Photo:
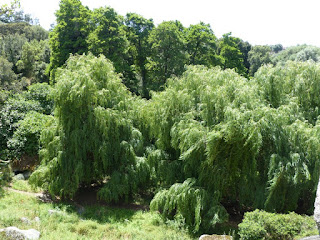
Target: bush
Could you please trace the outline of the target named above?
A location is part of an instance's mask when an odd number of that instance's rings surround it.
[[[38,101],[40,104],[43,110],[43,113],[46,114],[51,114],[53,111],[53,106],[52,91],[52,87],[46,83],[35,83],[37,84],[30,85],[27,92],[25,92],[25,97],[27,100],[31,100]]]
[[[18,127],[18,122],[24,118],[29,111],[33,111],[42,112],[42,109],[39,102],[32,100],[27,100],[17,93],[16,95],[14,95],[5,102],[0,111],[0,157],[3,159],[8,159],[7,141],[12,137],[14,132]]]
[[[242,239],[252,240],[265,239],[293,239],[294,236],[299,235],[304,235],[311,232],[316,231],[316,225],[312,217],[306,216],[302,216],[292,212],[288,214],[283,214],[269,213],[264,211],[258,210],[253,211],[245,213],[243,221],[239,225],[239,234]]]
[[[222,206],[218,204],[214,196],[208,195],[207,191],[196,186],[196,180],[190,178],[181,183],[177,183],[173,185],[167,190],[162,190],[158,192],[151,202],[150,209],[159,211],[162,215],[164,219],[176,220],[178,219],[182,220],[191,231],[195,233],[200,230],[207,230],[211,227],[214,227],[218,223],[224,223],[228,218],[227,212],[225,210]]]
[[[8,140],[7,144],[10,151],[13,155],[12,158],[20,158],[21,155],[25,154],[29,156],[33,156],[38,155],[39,147],[39,142],[41,131],[50,120],[53,121],[53,116],[47,115],[32,111],[31,111],[26,114],[25,118],[17,123],[18,127],[14,133],[11,139]]]

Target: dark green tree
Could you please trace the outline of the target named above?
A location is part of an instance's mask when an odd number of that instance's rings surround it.
[[[216,53],[217,47],[217,40],[209,24],[201,23],[194,25],[190,25],[190,27],[185,30],[186,42],[186,47],[189,58],[188,64],[193,65],[200,65],[211,66],[220,65],[219,59]]]
[[[13,69],[15,73],[19,73],[17,66],[17,62],[21,59],[23,46],[28,41],[26,37],[24,35],[20,35],[16,33],[17,34],[11,35],[7,35],[1,38],[0,39],[0,56],[1,56],[5,57],[8,61],[12,63],[13,65],[12,69]]]
[[[249,54],[248,56],[250,49],[251,51],[252,47],[250,43],[239,38],[237,38],[239,42],[238,43],[239,48],[243,55],[243,62],[246,69],[246,73],[249,74],[250,65],[249,58],[248,60]]]
[[[269,46],[265,46],[257,45],[258,46],[254,46],[249,53],[249,57],[248,57],[250,65],[250,75],[253,76],[256,71],[263,65],[266,64],[271,63],[271,49]]]
[[[129,48],[129,53],[130,57],[129,59],[130,65],[134,67],[134,71],[139,79],[141,79],[141,92],[140,92],[142,96],[147,98],[149,97],[148,86],[148,80],[149,82],[146,66],[147,62],[147,58],[151,55],[151,45],[148,41],[149,36],[151,31],[154,27],[153,20],[151,19],[146,19],[139,15],[134,13],[128,13],[126,16],[125,21],[127,37],[130,43]]]
[[[50,60],[50,49],[47,41],[40,41],[33,40],[33,41],[25,43],[22,49],[21,59],[17,62],[17,66],[18,70],[22,73],[24,77],[26,77],[30,85],[31,84],[37,82],[49,82],[45,72]]]
[[[272,51],[272,52],[277,53],[285,49],[284,48],[281,44],[277,44],[275,45],[270,45],[270,47]]]
[[[117,14],[113,8],[107,7],[95,9],[92,14],[92,23],[94,27],[93,31],[89,34],[88,41],[87,40],[89,49],[93,54],[97,56],[102,54],[110,60],[112,61],[116,71],[122,74],[124,83],[129,89],[136,90],[137,84],[135,80],[135,77],[131,70],[130,66],[127,61],[128,55],[129,43],[127,39],[124,26],[123,17]]]
[[[70,54],[74,54],[76,53],[80,54],[84,53],[88,51],[88,45],[86,41],[89,33],[89,18],[90,12],[88,8],[83,6],[80,0],[60,0],[59,10],[55,13],[57,25],[54,28],[50,33],[50,40],[49,42],[51,50],[51,54],[49,70],[51,71],[63,65],[68,58]]]
[[[20,86],[17,83],[17,76],[12,69],[13,64],[8,61],[8,60],[1,56],[0,57],[0,89],[3,90],[20,90]]]
[[[187,62],[187,56],[185,50],[185,42],[184,37],[182,32],[174,21],[166,21],[168,22],[163,22],[151,31],[148,42],[151,44],[151,55],[149,59],[148,68],[150,72],[150,78],[153,80],[151,89],[158,90],[162,88],[168,78],[174,75],[178,76],[182,74],[184,70],[184,66]]]
[[[224,69],[230,68],[231,69],[235,69],[236,72],[242,75],[246,75],[247,74],[247,70],[245,67],[244,62],[244,58],[243,54],[240,49],[239,44],[240,40],[237,38],[231,36],[231,32],[223,35],[222,39],[220,39],[219,44],[219,54],[222,59],[223,63],[222,65]]]

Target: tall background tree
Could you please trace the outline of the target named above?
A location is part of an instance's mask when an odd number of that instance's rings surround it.
[[[93,54],[97,56],[102,54],[110,60],[112,61],[116,71],[121,74],[122,74],[122,78],[126,86],[131,90],[136,91],[137,83],[135,80],[135,77],[127,61],[128,57],[129,42],[127,39],[124,25],[124,21],[123,17],[117,14],[113,8],[107,7],[103,7],[105,8],[94,9],[92,14],[91,21],[93,25],[93,28],[88,37],[88,48]]]
[[[184,66],[187,62],[187,55],[185,49],[185,41],[183,33],[180,26],[179,22],[170,21],[166,22],[163,22],[151,31],[149,38],[149,42],[151,46],[151,53],[148,64],[148,68],[150,76],[152,83],[150,89],[154,90],[158,90],[162,88],[168,78],[174,75],[178,76],[182,74],[184,70]]]
[[[49,42],[52,53],[51,54],[49,72],[63,65],[68,58],[69,58],[70,54],[81,54],[87,52],[88,50],[87,38],[89,33],[90,20],[90,12],[88,8],[83,6],[80,0],[60,0],[59,8],[55,14],[57,24],[54,28],[50,34],[50,40]]]
[[[220,60],[216,53],[217,49],[217,39],[212,30],[209,24],[201,22],[195,25],[191,25],[185,30],[186,42],[186,48],[188,55],[189,59],[188,64],[191,65],[198,65],[213,66],[221,64]]]
[[[134,13],[128,13],[126,16],[125,21],[127,38],[130,42],[129,49],[128,54],[129,52],[129,65],[133,67],[133,69],[136,78],[140,79],[141,85],[141,90],[139,91],[142,96],[147,98],[149,97],[148,86],[149,81],[147,71],[146,65],[148,61],[148,57],[150,56],[151,52],[151,45],[148,41],[149,36],[151,31],[154,27],[153,19],[146,19],[139,15]]]
[[[231,69],[235,69],[236,72],[240,74],[245,76],[247,74],[247,70],[244,64],[244,56],[239,46],[240,40],[239,38],[233,37],[232,38],[231,33],[228,33],[223,35],[223,36],[219,41],[219,54],[222,59],[223,63],[222,65],[224,69],[230,68]]]
[[[271,49],[269,46],[265,46],[257,45],[258,46],[254,46],[250,51],[248,55],[249,63],[250,63],[250,67],[249,71],[251,76],[253,76],[256,71],[263,65],[266,64],[271,63]]]

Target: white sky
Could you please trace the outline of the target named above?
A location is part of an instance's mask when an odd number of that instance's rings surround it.
[[[186,28],[191,24],[196,24],[202,21],[210,24],[216,36],[220,37],[225,33],[232,32],[232,35],[240,38],[254,45],[263,44],[283,44],[285,47],[300,44],[306,44],[315,45],[320,47],[320,33],[319,29],[320,19],[320,0],[163,0],[159,1],[145,0],[82,0],[82,3],[92,9],[102,6],[109,6],[115,9],[119,14],[124,15],[129,12],[134,12],[139,14],[146,18],[153,18],[154,22],[158,24],[165,20],[180,20]],[[54,13],[58,8],[59,4],[59,0],[21,0],[21,5],[25,12],[31,14],[40,20],[40,23],[44,28],[49,29],[51,23],[55,21]]]

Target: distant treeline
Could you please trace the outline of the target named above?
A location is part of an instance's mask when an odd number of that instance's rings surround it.
[[[275,64],[289,60],[305,61],[311,59],[318,62],[320,49],[316,47],[305,45],[284,49],[282,45],[253,46],[239,38],[231,36],[231,33],[224,34],[220,39],[216,37],[210,25],[202,22],[185,28],[180,21],[168,21],[155,26],[152,19],[147,19],[135,13],[129,13],[124,16],[117,14],[114,9],[107,7],[91,10],[87,7],[83,6],[80,0],[61,0],[59,9],[56,13],[57,23],[51,30],[48,38],[48,32],[39,26],[30,16],[19,10],[0,14],[0,64],[2,72],[0,82],[3,89],[13,89],[20,90],[35,82],[49,82],[49,75],[54,83],[55,68],[62,66],[71,54],[81,54],[90,52],[97,56],[102,54],[112,61],[117,72],[122,74],[122,79],[125,85],[133,92],[146,98],[150,98],[150,90],[162,90],[167,79],[172,76],[179,76],[184,72],[187,65],[203,65],[207,67],[219,66],[223,69],[231,68],[244,77],[252,77],[259,67],[265,64]]]

